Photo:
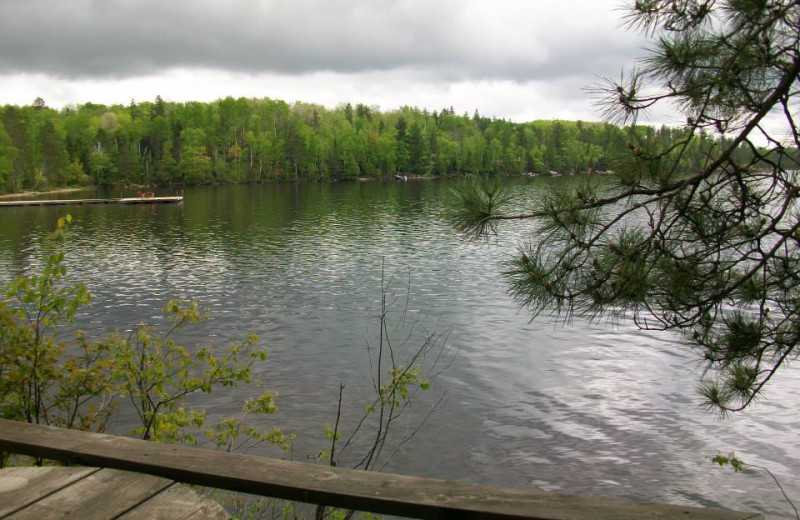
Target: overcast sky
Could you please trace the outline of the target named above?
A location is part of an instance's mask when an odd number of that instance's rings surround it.
[[[266,97],[334,106],[346,102],[376,105],[385,110],[407,105],[436,109],[452,105],[458,113],[478,109],[481,114],[518,121],[551,118],[601,120],[584,88],[597,82],[597,76],[617,77],[644,53],[645,43],[638,34],[624,30],[621,23],[620,0],[253,0],[3,0],[3,15],[0,19],[0,104],[30,104],[39,95],[52,107],[89,101],[109,104],[154,99],[157,94],[170,101],[208,101],[227,96]]]

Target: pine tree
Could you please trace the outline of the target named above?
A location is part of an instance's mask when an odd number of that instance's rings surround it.
[[[473,237],[492,233],[503,219],[532,219],[536,242],[523,248],[508,268],[510,290],[517,301],[535,314],[547,309],[565,317],[630,317],[643,329],[677,331],[708,366],[699,388],[709,407],[722,413],[741,410],[750,405],[784,364],[797,358],[800,335],[800,186],[798,154],[800,135],[795,119],[800,93],[800,0],[638,0],[628,7],[627,23],[653,37],[651,53],[629,77],[621,82],[607,81],[596,88],[608,118],[630,125],[628,161],[616,166],[616,184],[587,181],[544,193],[537,208],[522,214],[505,213],[511,202],[496,181],[474,181],[457,191],[451,218],[457,228]],[[634,126],[640,113],[658,104],[681,108],[686,122],[669,137]]]
[[[0,120],[0,191],[4,191],[8,186],[7,184],[13,174],[15,161],[18,151],[12,144],[11,140],[6,131],[4,126]]]
[[[39,138],[41,154],[41,162],[42,170],[47,179],[49,184],[56,186],[66,186],[69,179],[70,160],[65,148],[65,143],[64,138],[52,121],[47,120],[41,129]]]
[[[396,151],[395,149],[397,171],[402,172],[408,171],[409,165],[409,153],[407,141],[407,123],[404,117],[399,117],[395,126],[396,130]]]

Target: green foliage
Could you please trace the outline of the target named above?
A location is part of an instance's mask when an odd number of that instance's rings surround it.
[[[176,331],[209,318],[209,311],[194,302],[169,301],[164,308],[166,319],[162,328],[141,323],[126,335],[116,333],[100,341],[92,341],[78,330],[69,341],[59,339],[80,308],[90,301],[86,287],[67,282],[63,248],[71,218],[59,219],[57,229],[46,240],[47,253],[39,274],[20,277],[9,284],[0,303],[0,418],[97,431],[104,430],[118,408],[135,411],[139,424],[131,434],[151,441],[192,443],[207,442],[221,450],[241,452],[265,443],[291,455],[295,436],[283,432],[279,427],[266,428],[255,424],[277,411],[276,394],[263,389],[252,373],[253,364],[266,361],[266,350],[257,347],[258,337],[251,335],[225,349],[182,347],[171,338]],[[428,335],[402,366],[392,350],[385,308],[381,316],[381,339],[378,369],[387,371],[375,381],[377,396],[349,437],[343,439],[338,414],[336,426],[326,425],[325,435],[332,448],[329,452],[322,451],[318,458],[333,464],[363,427],[374,427],[377,434],[357,468],[372,469],[378,461],[392,425],[411,404],[417,392],[430,388],[430,370],[423,371],[420,360],[440,344],[438,334]],[[267,498],[257,499],[229,493],[215,494],[238,518],[298,518],[305,513],[289,503]],[[245,400],[239,416],[208,419],[205,409],[189,406],[192,396],[241,385],[258,388],[258,393]],[[320,507],[317,514],[325,518],[352,518],[355,512]],[[0,465],[25,462],[0,453]],[[391,353],[389,366],[381,359],[385,348]],[[335,452],[336,442],[343,441],[342,450]],[[363,518],[379,518],[365,512]]]
[[[201,428],[205,422],[204,412],[184,409],[183,404],[186,397],[197,392],[210,393],[214,387],[252,383],[251,366],[254,361],[266,359],[266,352],[254,347],[258,340],[257,336],[249,336],[241,343],[230,347],[221,355],[215,355],[211,348],[201,348],[191,353],[170,339],[171,333],[189,323],[195,323],[208,317],[208,310],[199,308],[194,301],[186,305],[176,301],[169,301],[164,309],[171,320],[170,328],[162,335],[152,327],[142,324],[126,338],[116,335],[111,340],[113,371],[111,377],[122,397],[128,397],[139,417],[142,426],[133,432],[145,439],[174,442],[178,441],[197,442],[186,430]],[[245,406],[248,412],[271,413],[275,410],[274,403],[267,404],[269,395],[263,395],[254,402],[248,401]]]
[[[513,213],[514,205],[497,185],[472,181],[456,191],[449,216],[455,228],[471,237],[484,235],[504,219],[532,219],[535,223],[530,246],[522,247],[507,269],[512,295],[535,314],[549,309],[563,317],[631,317],[640,328],[677,331],[707,365],[699,388],[709,407],[723,414],[750,406],[781,367],[798,356],[800,309],[800,216],[798,212],[800,136],[794,117],[800,73],[800,32],[797,25],[797,3],[789,0],[708,2],[655,0],[630,2],[628,23],[654,37],[652,52],[625,81],[601,84],[597,89],[608,118],[630,124],[625,142],[626,154],[614,159],[614,176],[541,192],[530,212]],[[674,130],[636,126],[639,113],[663,102],[681,109],[687,124]],[[584,139],[559,123],[549,134],[549,146],[544,156],[547,164],[569,163],[572,139]],[[775,125],[783,125],[777,133],[769,133]],[[620,139],[611,131],[608,140]],[[769,114],[771,126],[763,124]]]
[[[745,464],[732,453],[726,455],[718,454],[711,458],[712,462],[717,464],[722,467],[723,466],[730,465],[735,472],[741,472],[744,468]]]
[[[67,283],[63,247],[71,217],[58,220],[57,229],[47,238],[45,259],[40,274],[19,277],[7,286],[0,301],[0,414],[3,418],[79,429],[103,431],[116,408],[129,405],[139,418],[139,425],[133,433],[147,440],[196,443],[200,436],[227,450],[243,450],[265,441],[286,451],[291,450],[293,435],[284,435],[279,428],[265,429],[248,424],[248,418],[270,415],[276,411],[275,394],[262,389],[258,395],[246,400],[239,418],[223,417],[208,425],[205,410],[188,407],[185,400],[193,394],[209,393],[218,388],[242,385],[260,387],[261,383],[252,377],[252,365],[266,360],[266,350],[257,347],[258,339],[254,334],[218,353],[212,346],[190,349],[177,344],[171,337],[173,331],[208,318],[209,312],[193,302],[169,301],[164,308],[169,324],[164,331],[142,323],[126,336],[116,333],[101,341],[91,341],[78,330],[70,341],[62,339],[65,327],[70,325],[78,309],[89,302],[89,295],[84,285]]]
[[[58,221],[57,228],[47,239],[45,260],[40,274],[20,277],[14,280],[5,288],[0,306],[0,412],[3,418],[74,428],[102,430],[111,410],[107,399],[111,389],[106,376],[108,346],[87,340],[82,334],[76,334],[75,341],[70,345],[59,337],[60,328],[70,324],[78,309],[89,302],[89,293],[83,285],[69,285],[64,282],[66,270],[63,264],[64,255],[60,248],[64,240],[67,227],[71,219],[67,217]]]
[[[8,191],[79,184],[114,185],[146,184],[155,185],[230,182],[260,182],[269,180],[381,178],[399,172],[422,176],[462,174],[518,174],[551,170],[566,173],[607,170],[626,154],[624,130],[610,124],[562,121],[511,122],[481,117],[457,116],[450,108],[435,112],[408,107],[386,112],[359,104],[354,109],[344,105],[332,110],[316,105],[267,99],[228,98],[209,103],[170,103],[160,99],[131,106],[86,104],[57,111],[46,107],[0,106],[0,190]],[[688,153],[693,164],[701,161],[710,141]],[[683,130],[662,129],[650,132],[655,140],[674,136]]]
[[[408,399],[410,391],[417,387],[421,390],[426,391],[430,388],[430,382],[428,378],[422,376],[422,371],[421,366],[405,367],[393,367],[388,370],[388,380],[384,385],[379,388],[379,393],[380,403],[386,406],[399,407],[402,403]]]
[[[12,177],[14,172],[14,166],[16,158],[18,154],[18,150],[12,145],[11,140],[6,131],[4,125],[0,124],[0,189],[9,186],[7,184]]]
[[[785,499],[794,512],[795,518],[800,519],[800,512],[797,508],[776,476],[767,468],[762,466],[746,463],[740,459],[732,452],[725,454],[720,453],[710,458],[711,462],[717,464],[721,467],[729,466],[737,473],[744,471],[745,468],[754,468],[766,472],[771,478],[783,495]]]
[[[463,234],[471,236],[485,237],[496,232],[496,219],[508,205],[510,198],[503,189],[502,180],[498,177],[481,176],[470,178],[464,181],[457,190],[452,191],[447,205],[448,209],[447,217],[455,228]]]

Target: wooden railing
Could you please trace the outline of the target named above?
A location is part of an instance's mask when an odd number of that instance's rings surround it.
[[[479,519],[601,520],[658,519],[748,520],[764,518],[758,514],[661,504],[637,503],[605,498],[581,497],[399,475],[361,471],[208,450],[178,445],[163,444],[115,436],[0,420],[0,451],[21,454],[75,464],[120,469],[164,477],[180,482],[283,499],[378,513],[425,519]]]

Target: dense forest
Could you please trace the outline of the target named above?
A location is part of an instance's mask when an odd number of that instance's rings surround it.
[[[256,182],[276,180],[336,180],[360,178],[380,178],[396,173],[431,176],[470,173],[519,174],[527,172],[552,172],[569,173],[603,171],[614,168],[616,160],[630,155],[629,130],[611,124],[567,121],[538,121],[519,123],[483,117],[478,113],[457,115],[451,107],[435,111],[407,107],[382,113],[377,107],[346,104],[331,110],[316,104],[265,99],[228,98],[209,103],[194,102],[172,103],[157,97],[155,101],[108,106],[90,103],[53,110],[39,97],[29,106],[2,106],[0,115],[0,191],[9,192],[77,185],[120,186]],[[639,127],[636,134],[651,142],[669,143],[684,129]],[[703,136],[685,156],[686,168],[698,167],[703,159],[703,150],[713,143]]]

